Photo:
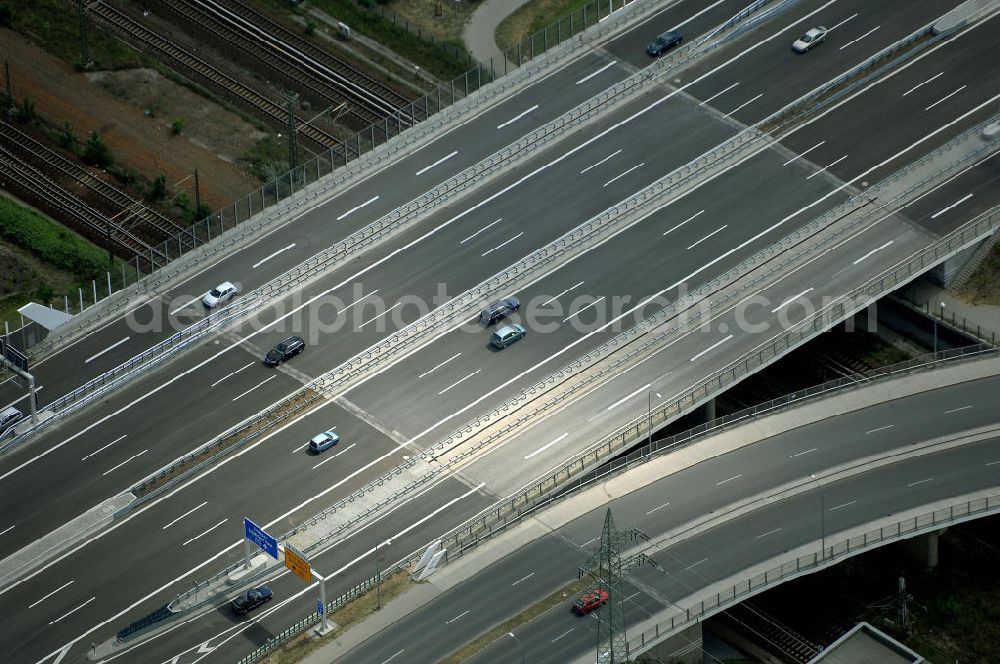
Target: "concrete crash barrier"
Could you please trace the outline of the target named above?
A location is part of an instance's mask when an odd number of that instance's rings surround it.
[[[959,29],[1000,7],[1000,0],[968,0],[944,15],[932,26],[933,35],[945,34]]]
[[[121,494],[105,501],[0,561],[0,589],[4,588],[25,576],[91,535],[101,530],[113,521],[115,512],[130,504],[136,497],[130,492]]]

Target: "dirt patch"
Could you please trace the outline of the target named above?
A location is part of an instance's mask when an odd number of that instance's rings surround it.
[[[81,138],[98,129],[118,163],[128,165],[150,180],[163,172],[169,186],[184,179],[197,168],[201,177],[202,199],[213,207],[222,207],[258,185],[246,168],[233,163],[238,156],[251,150],[263,134],[234,114],[147,69],[92,73],[85,76],[10,30],[2,30],[3,39],[2,54],[10,62],[13,93],[16,100],[28,98],[35,102],[38,115],[57,126],[67,122]],[[185,127],[180,135],[172,135],[171,124],[175,118],[185,118]],[[152,117],[143,112],[150,107],[153,111]]]

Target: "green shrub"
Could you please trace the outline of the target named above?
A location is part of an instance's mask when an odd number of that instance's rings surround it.
[[[53,289],[47,282],[42,281],[38,286],[34,294],[35,297],[40,303],[47,304],[51,302],[55,294]]]
[[[81,157],[84,162],[89,165],[101,168],[105,168],[109,166],[113,163],[113,159],[110,150],[100,137],[99,132],[95,130],[91,134],[85,146]]]
[[[81,279],[92,279],[98,277],[107,267],[107,251],[74,234],[36,212],[18,205],[8,199],[0,197],[0,237],[30,252],[41,260],[58,268],[71,272]]]
[[[185,120],[182,118],[174,119],[171,125],[171,134],[174,136],[181,134],[184,128],[185,124]]]
[[[154,202],[163,200],[167,194],[166,182],[164,174],[159,174],[154,180],[150,182],[146,192],[146,198],[149,200]]]
[[[72,126],[69,122],[65,122],[63,127],[57,137],[57,142],[61,147],[72,150],[75,146],[77,139],[75,132]]]
[[[23,123],[27,123],[33,121],[37,116],[36,111],[35,102],[28,98],[24,98],[22,102],[15,107],[14,116],[17,121]]]
[[[135,169],[130,167],[121,168],[115,167],[108,168],[109,173],[127,187],[134,187],[139,181],[139,176]]]

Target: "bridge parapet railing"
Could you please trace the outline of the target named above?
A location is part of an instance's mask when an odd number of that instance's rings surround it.
[[[800,556],[742,580],[708,598],[681,609],[669,619],[628,637],[627,650],[630,654],[638,655],[650,647],[689,626],[785,581],[826,567],[870,549],[938,530],[945,526],[1000,513],[1000,494],[962,501],[950,506],[902,519],[893,524],[866,531],[861,534],[833,542],[824,548],[819,547],[816,552]]]

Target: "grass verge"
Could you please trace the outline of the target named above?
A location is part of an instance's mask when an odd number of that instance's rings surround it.
[[[460,664],[486,648],[495,641],[553,608],[565,603],[571,598],[589,587],[593,586],[593,580],[586,578],[574,582],[555,592],[525,610],[521,613],[500,624],[444,659],[440,660],[439,664]]]
[[[521,41],[586,5],[592,5],[594,0],[534,0],[520,8],[501,22],[498,26],[495,33],[495,41],[502,50],[514,47]]]
[[[374,588],[331,614],[330,617],[338,626],[334,633],[323,638],[315,638],[307,632],[297,636],[268,656],[267,664],[292,664],[299,661],[322,646],[344,630],[369,616],[377,609],[377,595]],[[382,603],[384,604],[401,595],[414,585],[408,572],[403,571],[382,579],[381,589]]]
[[[35,0],[29,3],[8,1],[0,3],[11,7],[13,18],[9,26],[54,55],[78,68],[82,68],[88,64],[82,61],[81,36],[79,15],[75,7],[71,8],[62,0]],[[149,65],[147,58],[120,41],[88,22],[87,27],[88,56],[92,64],[90,68],[115,70]]]
[[[37,212],[0,196],[0,237],[14,245],[29,252],[41,261],[58,269],[71,273],[82,281],[97,278],[108,268],[107,251],[82,238]]]
[[[351,0],[309,0],[312,6],[321,10],[333,18],[348,25],[352,30],[379,42],[442,80],[449,80],[463,74],[470,66],[470,57],[460,38],[438,40],[434,43],[396,23],[390,18],[384,18],[375,10],[370,10]],[[265,5],[277,13],[300,13],[307,21],[309,17],[297,8],[291,9],[285,0],[261,0],[261,4]]]

